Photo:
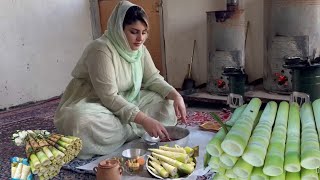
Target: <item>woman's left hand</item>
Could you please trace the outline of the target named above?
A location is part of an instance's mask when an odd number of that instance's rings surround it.
[[[184,123],[186,123],[186,109],[184,101],[182,96],[175,90],[173,91],[172,91],[168,94],[167,98],[173,100],[174,102],[174,107],[177,118],[183,122]]]
[[[182,96],[180,95],[178,96],[173,99],[174,101],[174,107],[177,118],[183,122],[184,123],[186,123],[186,109],[184,101]]]

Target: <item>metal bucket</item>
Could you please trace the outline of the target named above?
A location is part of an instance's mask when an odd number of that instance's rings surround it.
[[[267,50],[267,58],[264,64],[264,86],[266,90],[279,93],[291,93],[293,89],[291,70],[283,68],[284,62],[284,56],[295,56],[308,57],[320,52],[320,20],[319,16],[320,12],[320,0],[271,0],[267,2],[266,6],[268,10],[268,20],[267,27],[268,31]]]

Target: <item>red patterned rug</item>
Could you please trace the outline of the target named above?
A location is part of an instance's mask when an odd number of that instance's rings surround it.
[[[26,105],[19,107],[0,112],[0,140],[1,144],[0,151],[0,179],[9,179],[10,173],[10,158],[16,156],[24,157],[24,148],[15,146],[11,141],[11,135],[17,130],[40,129],[45,129],[51,132],[55,132],[56,130],[53,124],[53,117],[60,100],[58,97],[48,100]],[[73,171],[79,162],[77,161],[65,167],[55,179],[83,179],[87,180],[91,179],[95,179],[95,176],[88,174],[83,174]],[[203,112],[187,109],[187,125],[195,127],[207,121],[215,121],[208,112]],[[228,119],[231,114],[229,110],[224,109],[221,111],[215,111],[219,116],[224,121]],[[205,177],[200,177],[197,179],[208,179]]]
[[[206,111],[206,112],[196,110],[187,109],[187,125],[190,126],[195,127],[200,125],[208,121],[210,121],[216,123],[218,122],[211,116],[209,112]],[[230,118],[231,112],[231,111],[227,109],[223,109],[219,111],[217,110],[212,110],[212,112],[216,113],[224,123],[226,121]],[[178,123],[181,124],[181,122]]]

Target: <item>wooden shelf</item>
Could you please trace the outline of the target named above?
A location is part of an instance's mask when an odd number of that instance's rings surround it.
[[[259,90],[255,90],[257,91],[249,91],[245,93],[245,95],[247,98],[251,98],[256,97],[261,99],[265,99],[279,101],[289,101],[290,99],[290,95],[285,95],[273,93],[269,93],[265,91]]]

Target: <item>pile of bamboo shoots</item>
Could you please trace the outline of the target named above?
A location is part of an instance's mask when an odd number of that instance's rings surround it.
[[[11,158],[11,179],[14,180],[32,180],[33,178],[33,176],[31,172],[29,162],[28,164],[28,159],[24,158],[15,157]]]
[[[191,174],[194,170],[196,165],[195,160],[194,154],[198,154],[193,152],[197,151],[197,148],[193,149],[194,148],[186,147],[184,148],[179,146],[171,147],[164,146],[160,146],[159,149],[147,149],[152,152],[151,155],[148,160],[147,168],[151,170],[154,174],[163,178],[178,178],[182,176]]]
[[[216,173],[213,179],[249,179],[254,180],[274,179],[282,180],[309,179],[319,180],[319,175],[318,170],[320,167],[320,148],[319,144],[320,130],[320,98],[312,103],[304,103],[301,107],[296,103],[290,103],[283,101],[279,105],[274,101],[269,102],[263,110],[260,110],[261,104],[261,100],[257,98],[253,98],[248,105],[245,105],[236,109],[229,122],[227,130],[221,129],[212,139],[206,147],[205,163],[213,169]]]
[[[38,175],[40,180],[45,179],[50,179],[54,177],[59,173],[62,166],[72,160],[77,156],[80,151],[82,147],[82,142],[79,138],[72,136],[64,136],[60,134],[50,134],[49,132],[42,130],[29,130],[25,131],[17,131],[17,133],[13,134],[12,140],[19,146],[25,145],[25,149],[32,173]]]

